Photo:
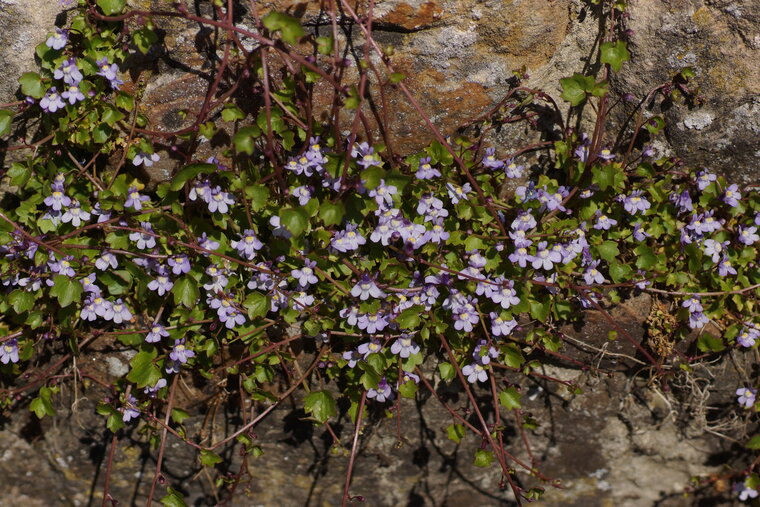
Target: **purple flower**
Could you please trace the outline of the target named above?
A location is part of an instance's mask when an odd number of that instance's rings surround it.
[[[718,264],[718,270],[719,276],[724,277],[730,274],[735,276],[737,273],[736,269],[732,265],[728,257],[724,256]]]
[[[351,306],[351,307],[343,309],[339,311],[339,316],[346,320],[347,325],[353,326],[357,325],[358,321],[358,308]]]
[[[693,295],[682,303],[682,307],[687,308],[690,313],[703,311],[699,296]]]
[[[91,216],[88,212],[82,210],[78,202],[74,201],[71,207],[67,209],[61,218],[61,222],[66,223],[71,222],[72,226],[79,227],[83,221],[84,222],[89,220]]]
[[[218,212],[225,215],[229,210],[229,206],[235,202],[228,192],[222,191],[221,187],[217,186],[211,191],[211,195],[208,202],[208,208],[210,212]]]
[[[308,203],[312,196],[311,190],[306,186],[300,186],[292,189],[291,194],[298,199],[301,206],[305,206]]]
[[[602,148],[598,154],[598,158],[600,158],[607,161],[611,160],[615,158],[615,156],[611,151],[609,148]]]
[[[701,311],[695,311],[690,313],[689,318],[689,324],[690,328],[695,329],[699,329],[703,327],[710,321]]]
[[[495,312],[490,312],[489,316],[490,316],[492,324],[492,328],[491,329],[493,336],[508,336],[512,331],[518,325],[516,319],[504,320],[500,315]]]
[[[88,292],[94,295],[101,295],[101,289],[94,283],[96,279],[96,273],[91,273],[91,274],[81,279],[80,280],[80,284],[81,283],[85,292]]]
[[[418,169],[415,174],[416,178],[421,180],[430,179],[441,176],[440,171],[436,169],[431,167],[430,163],[431,157],[424,157],[420,159]]]
[[[113,303],[111,307],[113,314],[112,321],[117,324],[124,322],[131,321],[133,317],[131,313],[127,307],[123,303],[122,299],[117,299],[115,303]]]
[[[361,278],[351,290],[351,295],[360,298],[360,300],[365,301],[371,297],[380,299],[386,297],[386,294],[376,285],[374,280],[368,274],[364,274]]]
[[[49,37],[46,41],[46,46],[47,46],[55,50],[59,50],[63,48],[66,44],[68,40],[68,30],[56,28],[54,34]]]
[[[11,339],[4,342],[0,348],[0,361],[4,364],[13,363],[17,363],[19,359],[17,340],[15,339]]]
[[[172,350],[169,355],[170,359],[177,361],[183,364],[187,363],[188,359],[194,357],[195,353],[190,349],[185,346],[185,339],[176,339]]]
[[[680,194],[676,193],[672,193],[670,196],[670,200],[678,209],[679,213],[684,213],[689,212],[693,210],[693,205],[691,197],[688,190],[683,190]]]
[[[760,332],[756,329],[749,327],[744,327],[736,339],[737,343],[743,347],[748,348],[753,347],[760,336]]]
[[[110,64],[107,57],[96,60],[96,65],[98,69],[97,75],[99,75],[105,78],[109,81],[116,80],[117,77],[118,67],[114,62],[114,64]]]
[[[490,294],[486,294],[495,304],[499,304],[502,308],[507,309],[511,306],[518,305],[520,300],[514,287],[514,282],[511,280],[506,280],[501,277],[499,277],[494,280],[495,284],[490,287]]]
[[[113,319],[114,314],[113,310],[113,306],[110,301],[106,300],[99,296],[95,296],[92,300],[92,305],[93,305],[95,314],[108,321]]]
[[[293,294],[293,298],[291,307],[296,310],[302,311],[308,308],[313,305],[315,300],[314,296],[310,295],[303,291],[300,291]]]
[[[147,285],[149,289],[157,292],[159,296],[163,296],[167,292],[171,290],[174,284],[165,273],[161,273],[153,280]]]
[[[137,401],[135,397],[127,394],[125,404],[119,408],[119,411],[122,412],[122,418],[124,423],[128,422],[134,418],[139,417],[140,413],[136,407]]]
[[[518,165],[515,161],[510,159],[506,161],[504,169],[506,177],[511,178],[520,178],[523,176],[524,166],[522,165]]]
[[[156,322],[152,324],[149,332],[146,336],[145,341],[149,343],[155,343],[160,341],[162,337],[168,337],[169,335],[168,331],[166,330],[164,326]]]
[[[488,377],[487,371],[484,366],[476,362],[467,365],[462,368],[462,374],[466,376],[469,383],[483,382],[487,381]]]
[[[499,354],[496,348],[488,344],[487,340],[479,340],[473,352],[473,357],[475,361],[483,365],[488,365],[491,361],[491,359],[497,359]]]
[[[721,198],[725,203],[732,207],[736,207],[739,206],[739,201],[741,198],[741,193],[739,192],[739,188],[737,184],[732,184],[725,190]]]
[[[743,387],[736,390],[736,394],[738,397],[738,403],[745,408],[751,408],[754,406],[756,399],[757,389]]]
[[[533,215],[528,212],[523,211],[519,213],[515,220],[511,224],[511,228],[514,230],[528,231],[536,227],[537,223]]]
[[[166,386],[167,382],[165,378],[160,378],[154,386],[145,386],[144,393],[153,398],[157,395],[158,391]]]
[[[534,269],[543,269],[548,271],[553,269],[555,263],[559,263],[563,260],[561,254],[548,247],[546,241],[538,243],[537,252],[535,256],[531,256],[529,259]]]
[[[595,214],[597,219],[595,224],[594,224],[593,228],[599,230],[608,230],[619,222],[609,217],[601,212],[601,210],[597,210]]]
[[[383,403],[387,400],[389,401],[393,399],[393,393],[391,387],[388,383],[385,377],[384,377],[379,381],[377,389],[371,388],[367,391],[367,398],[374,399],[379,402]]]
[[[729,244],[728,240],[722,243],[712,239],[708,239],[703,242],[704,251],[705,255],[712,257],[712,261],[717,263],[724,252],[726,248]]]
[[[211,189],[209,180],[207,179],[200,182],[196,182],[192,187],[188,195],[191,201],[195,201],[199,199],[204,202],[209,203],[211,195]]]
[[[748,246],[752,245],[760,239],[760,237],[757,233],[757,226],[752,226],[746,227],[738,226],[738,241],[743,244]]]
[[[518,264],[521,267],[526,267],[528,261],[530,261],[532,256],[528,254],[528,250],[524,247],[518,247],[508,258],[510,262]]]
[[[44,203],[51,208],[56,211],[60,211],[62,208],[62,206],[70,207],[72,201],[71,198],[65,195],[62,190],[54,190],[51,195],[45,198]]]
[[[218,242],[208,238],[204,231],[198,239],[198,245],[202,248],[206,250],[213,251],[219,248],[220,244]],[[208,257],[210,254],[206,252],[203,252],[203,255]]]
[[[372,314],[362,314],[357,320],[357,325],[359,329],[364,330],[368,333],[373,334],[371,333],[381,332],[389,323],[387,318],[384,313],[380,312]]]
[[[699,172],[697,176],[697,186],[700,191],[702,191],[713,182],[717,180],[717,176],[704,170]]]
[[[95,306],[91,298],[87,298],[80,312],[80,319],[87,321],[93,321],[97,319],[97,314],[95,310]]]
[[[640,190],[636,190],[628,196],[624,198],[623,203],[625,210],[632,215],[635,215],[640,210],[643,216],[646,212],[651,206],[650,202],[644,197],[642,197],[643,192]]]
[[[71,105],[73,105],[77,102],[85,99],[84,95],[80,89],[78,84],[69,85],[61,95],[62,98],[68,100]]]
[[[374,154],[374,149],[365,142],[354,145],[351,152],[351,156],[356,159],[359,165],[366,169],[367,167],[380,165],[382,162],[376,154]]]
[[[467,194],[472,190],[470,184],[466,183],[462,186],[457,185],[452,183],[446,183],[446,187],[448,195],[451,200],[453,204],[457,204],[461,200],[468,200]]]
[[[479,316],[473,305],[468,303],[468,304],[459,307],[453,308],[454,328],[459,331],[470,332],[473,330],[473,325],[479,323]]]
[[[139,232],[135,231],[130,233],[129,239],[137,243],[137,248],[142,250],[145,249],[150,249],[156,246],[156,241],[153,232],[152,225],[148,222],[140,222],[141,227],[146,231],[144,232]]]
[[[45,96],[41,99],[40,103],[40,107],[46,112],[52,113],[56,111],[65,107],[65,104],[62,98],[58,93],[56,87],[51,87],[47,92]]]
[[[141,151],[136,154],[132,161],[134,166],[144,165],[146,167],[152,166],[154,162],[157,162],[160,158],[158,154],[154,153],[149,154]]]
[[[401,375],[400,382],[402,383],[406,383],[412,381],[416,384],[418,384],[420,380],[420,377],[410,372],[403,371],[403,374]]]
[[[318,283],[318,279],[315,273],[314,269],[316,266],[316,262],[308,259],[305,259],[303,268],[299,269],[295,269],[291,271],[291,275],[295,278],[302,287],[306,288],[314,284]]]
[[[255,256],[257,251],[263,248],[263,244],[257,237],[254,231],[247,228],[242,235],[240,240],[233,240],[230,245],[237,250],[239,254],[249,260],[252,260]]]
[[[113,269],[115,269],[119,266],[115,255],[109,252],[104,251],[100,254],[102,255],[96,259],[95,264],[96,268],[100,270],[106,270],[109,266]]]
[[[382,349],[382,345],[380,341],[374,339],[369,342],[363,343],[357,348],[357,352],[366,360],[368,356],[374,353],[379,353]]]
[[[71,85],[77,85],[83,78],[83,76],[76,64],[76,58],[70,57],[62,63],[60,67],[54,71],[54,79],[63,79],[64,83]]]
[[[351,350],[343,352],[342,357],[344,360],[348,361],[348,368],[354,368],[359,360],[363,359],[363,356],[357,351]]]
[[[636,223],[633,230],[632,235],[635,240],[640,242],[645,240],[647,238],[652,236],[644,230],[641,223]]]
[[[191,270],[191,266],[187,255],[181,254],[180,255],[176,255],[168,257],[168,264],[172,269],[172,273],[176,275],[186,274]]]
[[[369,191],[368,196],[374,198],[378,205],[382,208],[384,205],[390,207],[393,203],[393,195],[397,193],[397,187],[390,185],[386,185],[384,180],[382,178],[379,185],[374,189]]]
[[[504,166],[504,161],[499,160],[495,157],[495,148],[486,148],[486,153],[482,160],[482,165],[487,168],[492,169],[498,169]]]
[[[747,485],[746,482],[736,482],[733,487],[733,491],[738,494],[738,497],[740,501],[744,502],[750,499],[758,498],[758,490]]]
[[[63,257],[60,261],[56,259],[52,254],[51,259],[48,263],[50,270],[54,273],[71,277],[75,276],[75,272],[71,265],[71,261],[73,260],[73,256],[67,256]]]
[[[587,285],[600,284],[604,283],[605,279],[601,273],[597,268],[599,264],[600,260],[595,260],[589,265],[584,273],[584,280]]]
[[[355,250],[366,243],[366,239],[357,232],[357,226],[353,224],[347,225],[345,230],[337,232],[331,240],[331,246],[336,250],[344,253]]]
[[[127,199],[124,205],[126,208],[131,207],[138,211],[143,208],[142,203],[149,200],[149,196],[141,195],[138,191],[136,186],[130,186],[127,192]]]
[[[395,341],[391,347],[391,353],[398,355],[402,358],[407,358],[411,355],[416,354],[420,352],[420,348],[412,339],[408,334],[404,334]]]

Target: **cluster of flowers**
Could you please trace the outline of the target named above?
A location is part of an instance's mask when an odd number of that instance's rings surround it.
[[[62,87],[63,91],[59,93],[57,86],[51,86],[40,101],[40,107],[46,112],[53,113],[65,107],[65,101],[72,105],[85,100],[85,96],[82,90],[81,84],[84,78],[83,74],[78,66],[76,57],[72,56],[65,60],[54,72],[53,78],[62,81]],[[98,69],[97,75],[104,77],[109,83],[112,89],[118,89],[124,83],[118,76],[118,65],[109,62],[108,58],[104,57],[95,62]],[[60,51],[66,46],[69,36],[68,30],[58,29],[46,40],[46,45],[53,50]],[[91,97],[95,92],[89,91]]]

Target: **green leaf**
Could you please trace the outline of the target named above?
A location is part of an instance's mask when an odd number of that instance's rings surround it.
[[[700,351],[705,353],[712,352],[718,352],[724,350],[725,346],[720,338],[714,337],[708,333],[702,333],[699,337],[697,341],[697,346]]]
[[[534,301],[530,301],[530,314],[533,318],[542,322],[545,321],[551,310],[551,300],[548,299],[542,302]]]
[[[135,45],[142,54],[147,54],[153,44],[157,43],[159,39],[156,33],[152,30],[146,27],[136,31],[133,34],[132,40]]]
[[[200,461],[203,466],[213,466],[223,461],[223,458],[211,451],[202,448],[200,455]]]
[[[216,167],[214,164],[206,163],[197,163],[186,166],[175,175],[172,179],[170,189],[173,191],[177,191],[183,188],[184,184],[188,181],[203,173],[208,174],[212,174],[216,171]]]
[[[456,373],[454,366],[447,362],[443,362],[438,365],[439,374],[443,380],[449,381],[453,379]]]
[[[517,409],[522,407],[521,400],[521,396],[519,392],[513,386],[501,391],[499,395],[499,401],[502,406],[508,410]]]
[[[753,436],[745,445],[745,447],[749,449],[756,450],[760,449],[760,434]]]
[[[45,415],[54,416],[56,415],[56,411],[52,405],[50,398],[52,391],[49,387],[41,387],[38,396],[32,400],[29,407],[30,411],[33,411],[38,418],[42,419]]]
[[[45,95],[46,89],[42,82],[39,74],[32,72],[28,72],[23,74],[18,80],[21,86],[21,90],[22,94],[38,99],[40,99]]]
[[[326,226],[330,226],[340,224],[345,214],[345,207],[342,202],[333,203],[329,201],[322,202],[319,212],[319,216],[323,221]]]
[[[645,270],[650,268],[656,264],[657,260],[656,256],[651,248],[645,245],[640,245],[635,248],[633,252],[637,255],[635,264],[638,270],[639,269]]]
[[[493,452],[483,449],[477,449],[475,453],[474,464],[475,466],[483,468],[490,467],[494,459]]]
[[[331,417],[338,415],[337,407],[337,403],[329,392],[322,390],[324,391],[314,391],[308,394],[304,400],[304,410],[320,423],[324,423]]]
[[[36,297],[31,293],[20,289],[14,291],[8,296],[8,300],[17,314],[20,314],[31,309],[34,305]]]
[[[13,116],[13,112],[8,110],[0,110],[0,136],[3,136],[9,133],[11,129],[12,120]]]
[[[413,381],[409,381],[403,383],[399,386],[398,391],[401,396],[405,398],[412,399],[414,398],[418,390],[418,385]]]
[[[92,131],[92,138],[95,143],[100,144],[105,144],[108,140],[113,132],[113,128],[106,123],[102,123],[95,127]]]
[[[590,76],[584,76],[583,74],[575,73],[572,77],[560,79],[560,84],[563,91],[561,97],[572,105],[577,106],[585,100],[587,92],[594,88],[595,84],[594,78]]]
[[[295,44],[305,33],[298,19],[292,17],[283,13],[271,12],[262,18],[262,22],[267,29],[271,31],[279,31],[281,35],[282,40],[290,44]]]
[[[389,79],[390,83],[395,84],[396,84],[400,82],[406,78],[405,74],[399,73],[394,73],[390,74]]]
[[[333,36],[321,36],[316,38],[317,46],[317,50],[320,54],[325,55],[329,55],[332,53],[334,45]]]
[[[54,278],[54,286],[50,289],[50,294],[56,297],[61,307],[65,307],[75,301],[79,300],[83,291],[82,286],[79,282],[71,279],[67,276],[61,275],[56,275]]]
[[[512,368],[521,368],[525,360],[525,359],[519,347],[515,344],[508,344],[503,348],[504,356],[504,360],[506,365]]]
[[[308,220],[309,218],[306,212],[302,209],[285,208],[281,210],[279,214],[281,225],[285,227],[293,236],[297,237],[301,235],[308,225]]]
[[[102,121],[112,127],[118,122],[125,118],[125,115],[115,107],[106,107],[103,112],[101,117]]]
[[[609,273],[611,278],[615,283],[619,283],[630,279],[633,271],[629,265],[616,262],[611,262],[609,268]]]
[[[161,502],[164,507],[188,507],[184,500],[181,494],[180,494],[171,487],[167,487],[167,494],[161,498]]]
[[[157,356],[157,351],[155,347],[148,345],[142,347],[141,351],[136,354],[130,362],[131,370],[126,376],[127,380],[136,384],[141,389],[147,386],[153,386],[161,377],[161,370],[154,364],[154,360]]]
[[[193,278],[187,275],[184,275],[177,280],[171,290],[174,296],[174,300],[175,304],[181,304],[188,308],[192,308],[195,307],[196,302],[200,295],[197,283]]]
[[[32,174],[31,170],[28,166],[21,164],[15,161],[8,170],[7,175],[10,179],[11,185],[22,187],[28,182]]]
[[[601,55],[600,62],[609,65],[615,72],[619,72],[622,67],[623,62],[629,61],[631,57],[629,52],[627,49],[627,43],[623,41],[618,41],[614,42],[605,42],[600,46]]]
[[[449,439],[457,443],[461,442],[465,435],[465,427],[460,424],[452,424],[447,427],[447,435]]]
[[[184,410],[177,408],[173,408],[171,414],[171,420],[177,424],[182,424],[186,419],[190,417],[189,413]]]
[[[420,322],[420,314],[424,311],[424,307],[420,306],[413,306],[406,309],[397,316],[395,320],[402,329],[412,330],[418,327]]]
[[[245,188],[246,197],[250,200],[251,207],[253,211],[257,211],[263,208],[266,204],[270,192],[266,186],[259,184],[252,184]]]
[[[255,145],[255,139],[261,135],[261,131],[258,126],[254,125],[241,128],[234,134],[233,139],[235,146],[235,150],[240,153],[245,153],[252,156]]]
[[[616,257],[619,253],[618,247],[616,242],[610,241],[605,241],[600,245],[595,247],[600,257],[608,262],[614,261]]]
[[[265,295],[259,292],[253,291],[255,292],[250,293],[243,303],[243,307],[246,308],[249,318],[253,319],[257,317],[265,317],[270,309],[270,305],[269,298]]]
[[[109,16],[121,13],[126,3],[126,0],[97,0],[97,5],[101,8],[105,15]]]
[[[237,105],[230,103],[224,105],[221,115],[223,120],[228,122],[232,122],[237,120],[241,120],[245,118],[245,114]]]

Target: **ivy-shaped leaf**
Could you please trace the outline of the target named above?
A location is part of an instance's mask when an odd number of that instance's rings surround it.
[[[631,57],[627,47],[627,43],[623,41],[618,41],[614,42],[605,42],[600,46],[601,55],[600,59],[601,63],[609,64],[612,69],[616,72],[620,71],[624,62],[629,61]]]

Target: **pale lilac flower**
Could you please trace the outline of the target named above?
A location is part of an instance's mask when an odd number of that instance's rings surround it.
[[[131,321],[133,317],[131,313],[127,307],[123,303],[122,299],[117,299],[111,306],[113,314],[112,319],[114,323],[119,324],[119,323]]]
[[[506,320],[501,317],[499,313],[494,312],[490,312],[489,317],[490,315],[492,327],[491,330],[493,336],[508,336],[512,331],[518,324],[515,319]]]
[[[149,196],[141,195],[136,186],[130,186],[127,192],[127,198],[124,205],[127,208],[131,207],[137,211],[141,211],[143,207],[142,203],[149,200]]]
[[[351,156],[357,160],[357,164],[366,169],[371,166],[376,166],[381,164],[382,162],[379,157],[374,152],[374,148],[370,147],[365,141],[354,145],[351,152]]]
[[[687,308],[690,313],[704,311],[699,297],[695,295],[693,295],[682,303],[682,307]]]
[[[134,166],[144,165],[146,167],[150,167],[156,162],[160,159],[159,155],[155,153],[147,153],[140,151],[142,152],[138,152],[132,160]]]
[[[172,269],[172,273],[176,275],[186,274],[191,270],[191,266],[187,255],[183,254],[173,255],[168,258],[168,264]]]
[[[519,165],[513,160],[511,159],[506,161],[504,169],[505,175],[509,178],[522,178],[525,167],[523,165]]]
[[[296,310],[303,311],[313,305],[315,300],[314,296],[310,295],[303,291],[298,291],[293,294],[292,303],[290,307]]]
[[[635,190],[628,196],[624,198],[623,203],[625,210],[632,215],[635,215],[640,210],[643,216],[651,206],[651,203],[644,197],[642,197],[643,193],[641,190]]]
[[[306,186],[300,186],[292,189],[290,194],[298,199],[301,206],[305,206],[308,203],[312,196],[311,190]]]
[[[481,162],[484,167],[491,169],[499,169],[504,166],[504,162],[500,160],[495,157],[495,148],[486,148],[486,152]]]
[[[78,227],[84,222],[88,221],[90,218],[90,213],[82,210],[79,203],[77,201],[73,201],[71,206],[63,214],[61,218],[61,222],[66,223],[72,222],[71,223],[73,226]]]
[[[68,85],[76,85],[84,78],[76,63],[76,58],[70,57],[63,62],[59,68],[54,71],[54,79],[62,79]]]
[[[163,296],[167,292],[171,290],[174,284],[166,274],[161,273],[153,280],[147,285],[150,290],[156,291],[159,296]]]
[[[609,230],[612,226],[617,225],[618,222],[604,214],[598,209],[595,214],[597,219],[595,224],[594,224],[593,228],[599,230]]]
[[[595,260],[589,265],[584,273],[584,280],[587,285],[600,284],[604,283],[605,279],[601,273],[597,268],[599,264],[600,260]]]
[[[408,334],[404,334],[395,341],[390,350],[393,354],[398,355],[402,358],[407,358],[411,355],[416,354],[420,352],[420,347],[412,339]]]
[[[145,342],[152,343],[160,342],[162,337],[168,337],[169,335],[168,331],[166,330],[164,326],[158,323],[153,323],[148,334],[146,335]]]
[[[93,321],[97,319],[97,314],[95,310],[95,306],[91,298],[87,298],[84,303],[84,304],[80,313],[80,319],[87,321]]]
[[[382,349],[382,345],[380,341],[374,339],[369,342],[362,343],[358,346],[357,351],[362,357],[362,358],[366,360],[368,356],[375,353],[379,353]]]
[[[529,259],[534,269],[543,269],[548,271],[553,269],[554,264],[562,262],[562,255],[547,246],[547,242],[539,242],[537,253]]]
[[[699,190],[702,191],[713,182],[717,180],[717,176],[704,170],[698,173],[697,178],[697,185]]]
[[[96,60],[96,65],[98,69],[97,75],[99,75],[105,78],[109,81],[114,81],[117,77],[118,67],[115,63],[113,64],[109,63],[108,58],[104,56],[104,58]]]
[[[753,499],[758,497],[758,490],[747,485],[746,482],[736,482],[733,487],[733,491],[738,494],[739,501],[745,502],[748,500]]]
[[[347,225],[345,230],[336,232],[331,241],[330,245],[336,250],[344,253],[355,250],[366,243],[366,239],[357,232],[357,226],[353,224]]]
[[[683,190],[680,194],[676,193],[672,193],[670,196],[670,200],[678,209],[679,213],[684,213],[688,212],[693,211],[693,205],[691,197],[688,190]]]
[[[88,292],[94,295],[101,295],[101,289],[94,283],[96,280],[96,273],[92,273],[80,279],[80,283],[81,283],[85,292]]]
[[[295,269],[291,271],[291,275],[295,278],[302,287],[306,288],[314,284],[318,283],[318,279],[315,273],[314,269],[316,266],[316,262],[308,259],[305,259],[303,268],[299,269]]]
[[[533,215],[528,212],[522,211],[518,215],[515,219],[511,224],[511,228],[514,230],[528,231],[536,227],[537,223]]]
[[[424,157],[420,159],[418,169],[415,174],[416,178],[421,180],[430,179],[441,176],[440,171],[432,167],[430,164],[431,157]]]
[[[258,238],[253,230],[245,229],[240,240],[234,240],[230,243],[232,247],[236,249],[240,255],[251,261],[255,256],[257,251],[261,249],[264,245]]]
[[[131,395],[127,395],[126,400],[124,405],[118,409],[122,414],[122,419],[125,423],[130,421],[134,418],[139,417],[140,413],[136,407],[137,401],[135,397]]]
[[[172,350],[169,355],[169,356],[173,361],[177,361],[183,364],[187,363],[188,359],[194,357],[195,353],[191,349],[187,348],[185,344],[186,340],[184,339],[177,339]]]
[[[700,311],[690,312],[689,319],[689,324],[690,328],[695,329],[699,329],[705,326],[710,320]]]
[[[61,260],[57,260],[54,255],[51,254],[50,260],[48,263],[50,270],[54,273],[71,277],[75,276],[76,273],[71,265],[71,261],[73,260],[73,256],[64,256]]]
[[[647,238],[652,236],[644,230],[641,223],[636,223],[633,230],[632,235],[635,240],[640,242],[645,240]]]
[[[746,227],[738,226],[738,241],[743,244],[749,246],[760,240],[760,235],[757,234],[757,226],[752,226]]]
[[[725,190],[721,198],[725,203],[732,207],[736,207],[739,206],[739,201],[741,198],[741,193],[739,192],[739,188],[737,184],[732,184]]]
[[[207,237],[206,233],[204,231],[198,239],[198,245],[205,250],[214,251],[219,248],[220,244],[212,239]],[[203,255],[207,257],[210,255],[208,252],[203,252]]]
[[[358,298],[363,301],[365,301],[371,297],[379,299],[385,298],[386,294],[378,287],[373,279],[368,274],[364,274],[351,290],[351,295]]]
[[[118,266],[118,262],[114,254],[106,251],[102,251],[101,256],[95,260],[95,265],[97,269],[105,271],[109,266],[113,269],[116,269]]]
[[[378,402],[382,402],[393,400],[393,393],[391,387],[388,383],[385,377],[384,377],[379,381],[377,389],[372,388],[367,391],[367,399],[374,399]]]
[[[362,314],[357,320],[357,325],[359,329],[364,330],[368,333],[373,334],[371,333],[381,332],[389,323],[387,318],[384,313],[380,312],[372,314]]]
[[[508,258],[510,262],[518,264],[521,267],[526,267],[528,261],[530,261],[532,256],[528,252],[527,248],[523,247],[519,247],[511,254],[510,254]]]
[[[615,158],[615,156],[611,151],[609,148],[602,148],[598,154],[598,158],[600,158],[606,161],[607,161],[611,160]]]
[[[145,386],[144,393],[153,398],[157,395],[158,391],[163,388],[167,386],[167,380],[164,378],[160,378],[154,386]]]
[[[485,339],[480,339],[478,343],[474,349],[473,353],[473,357],[475,361],[483,365],[491,364],[491,359],[497,359],[499,355],[497,349],[489,344]]]
[[[359,360],[363,359],[363,356],[359,352],[354,350],[349,350],[351,351],[346,351],[342,353],[342,358],[348,362],[347,366],[350,368],[354,368]]]
[[[47,46],[55,50],[59,50],[63,48],[66,44],[68,40],[68,30],[56,28],[54,34],[49,37],[46,41],[46,46]]]
[[[3,364],[14,363],[19,362],[19,354],[18,347],[16,339],[11,339],[4,342],[0,347],[0,360]]]
[[[736,342],[743,347],[748,348],[753,347],[760,336],[760,331],[750,327],[745,326],[737,337]]]
[[[712,239],[708,239],[703,242],[704,251],[705,255],[710,256],[713,262],[718,262],[721,256],[725,251],[726,247],[729,245],[729,241],[721,242],[716,241]]]
[[[462,186],[457,185],[452,183],[447,183],[446,186],[449,198],[450,198],[453,204],[457,204],[461,200],[469,200],[467,195],[472,189],[469,183],[466,183]]]
[[[416,384],[418,384],[420,380],[420,377],[414,373],[403,371],[403,372],[400,379],[400,383],[406,383],[412,381]]]
[[[85,100],[85,97],[79,87],[79,84],[73,84],[68,86],[67,86],[65,90],[61,93],[61,97],[66,100],[73,106],[76,102]]]
[[[114,315],[113,306],[111,302],[99,296],[97,296],[92,299],[92,305],[94,306],[94,310],[97,316],[99,316],[105,320],[109,321],[113,319]]]
[[[229,208],[235,201],[228,192],[222,191],[221,187],[217,186],[212,191],[208,203],[208,208],[210,212],[218,212],[225,215],[229,210]]]
[[[150,222],[140,222],[141,227],[146,231],[144,232],[139,232],[135,231],[130,233],[129,238],[132,241],[136,242],[137,248],[141,250],[155,248],[156,242],[153,232],[152,226]]]
[[[724,277],[730,274],[735,276],[737,273],[736,269],[732,265],[732,264],[727,256],[724,256],[718,264],[718,268],[719,276]]]
[[[473,329],[473,325],[479,323],[479,316],[476,310],[470,303],[453,309],[454,327],[457,331],[471,332]]]
[[[46,94],[40,101],[40,107],[46,112],[52,113],[56,111],[65,107],[65,104],[62,97],[58,93],[56,87],[51,87],[46,93]]]
[[[520,303],[520,300],[514,287],[514,282],[511,280],[506,280],[502,277],[498,277],[494,280],[495,284],[491,286],[490,294],[487,295],[495,304],[499,304],[502,308],[507,309]]]
[[[488,377],[487,371],[484,366],[478,363],[472,363],[467,365],[462,368],[462,374],[466,376],[469,383],[483,382],[487,381]]]
[[[738,403],[745,408],[749,409],[753,407],[756,401],[757,389],[743,387],[736,390],[736,394],[738,397]]]
[[[72,201],[70,197],[66,196],[61,190],[54,190],[51,195],[45,198],[44,203],[51,208],[56,211],[61,211],[62,206],[70,206]]]
[[[197,182],[192,186],[188,195],[189,199],[192,201],[200,200],[208,204],[210,201],[212,190],[208,179],[204,179],[203,181]]]
[[[344,319],[345,319],[347,324],[351,326],[356,326],[358,322],[359,313],[358,312],[358,308],[354,306],[350,306],[339,311],[339,316]]]
[[[393,202],[393,195],[397,193],[397,187],[390,185],[386,185],[384,179],[381,179],[379,185],[374,189],[369,191],[368,196],[374,198],[376,202],[381,208],[384,206],[392,206]]]

